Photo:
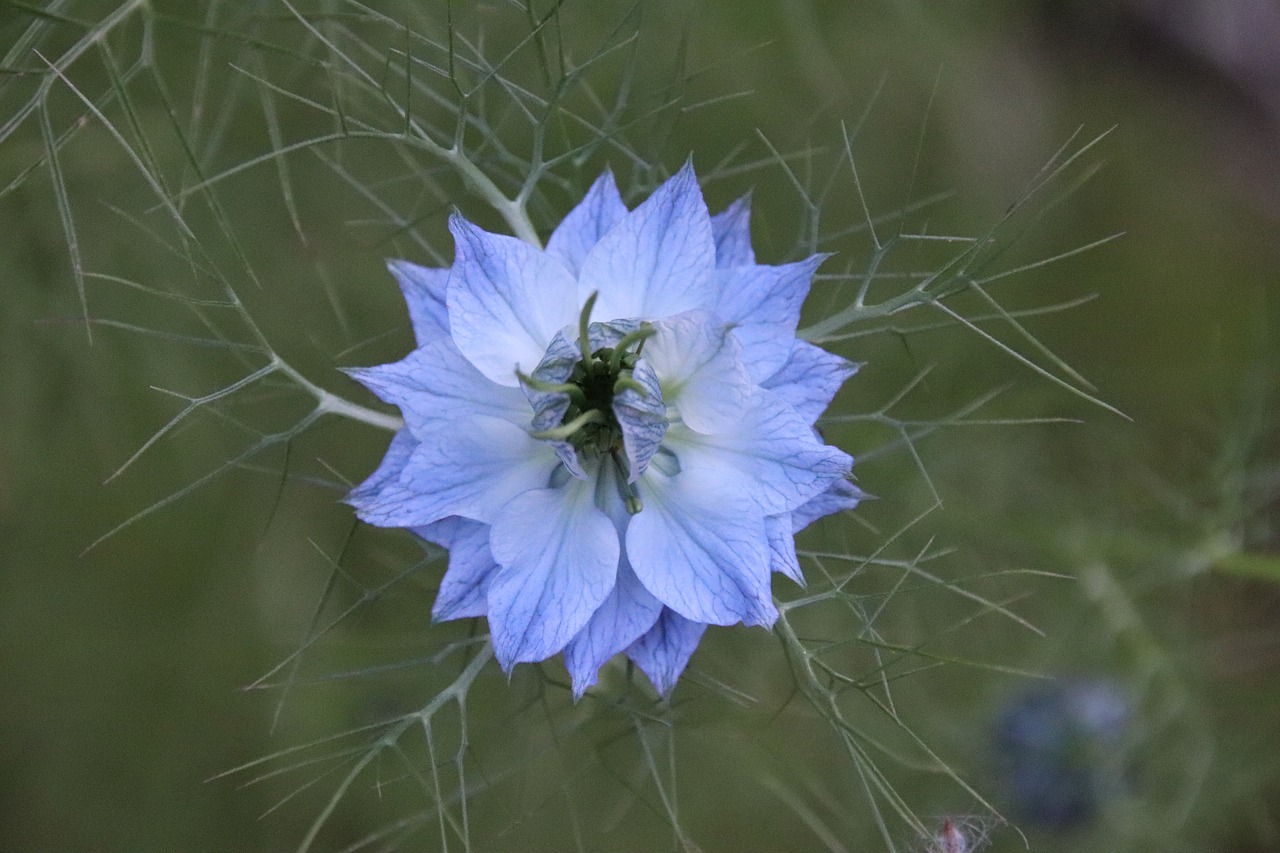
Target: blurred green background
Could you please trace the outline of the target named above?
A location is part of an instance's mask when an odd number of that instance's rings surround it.
[[[540,50],[580,63],[611,44],[590,90],[606,104],[625,89],[632,97],[618,139],[561,168],[533,212],[544,234],[605,162],[633,192],[693,154],[714,210],[753,188],[757,254],[777,262],[805,245],[802,205],[772,146],[804,182],[822,183],[851,127],[860,180],[873,215],[946,191],[947,198],[910,216],[911,227],[934,234],[977,234],[1012,205],[1057,149],[1109,133],[1055,189],[1027,206],[1041,218],[1009,251],[1010,269],[1124,232],[1121,240],[1001,282],[997,295],[1011,309],[1097,297],[1071,310],[1027,318],[1027,327],[1128,419],[1083,402],[965,329],[857,338],[838,350],[867,365],[837,398],[837,414],[876,412],[925,366],[933,369],[894,413],[935,421],[994,388],[1005,389],[981,418],[1074,418],[1081,422],[945,427],[917,443],[927,479],[905,448],[879,454],[887,433],[856,424],[833,433],[856,456],[860,485],[879,498],[844,528],[829,524],[801,546],[868,553],[939,497],[943,505],[896,540],[902,558],[929,542],[956,549],[939,570],[1016,609],[1043,637],[942,590],[901,596],[888,630],[895,643],[936,637],[934,650],[1014,670],[1113,679],[1134,707],[1122,747],[1127,779],[1090,821],[1063,833],[1018,820],[1034,850],[1280,851],[1280,593],[1268,576],[1280,547],[1280,433],[1275,425],[1280,323],[1280,9],[1260,2],[1013,3],[655,2],[638,3],[480,4],[452,8],[458,43],[504,59],[496,76],[536,90]],[[446,33],[445,4],[315,3],[296,8],[321,30],[302,27],[286,3],[0,2],[0,282],[0,851],[273,851],[295,847],[345,771],[325,761],[245,785],[278,764],[220,777],[240,764],[422,705],[457,672],[428,660],[467,626],[427,627],[436,564],[396,581],[421,552],[406,536],[359,528],[337,498],[378,462],[386,435],[357,424],[326,422],[233,468],[86,552],[99,537],[301,416],[306,402],[270,385],[181,423],[117,479],[103,483],[184,405],[155,387],[198,397],[243,374],[243,352],[163,335],[246,340],[234,318],[93,277],[85,280],[89,343],[72,265],[208,300],[219,294],[136,167],[140,156],[173,188],[196,185],[165,104],[213,174],[332,127],[286,91],[346,93],[341,63],[319,61],[318,33],[360,29],[380,10],[387,60],[361,59],[392,81],[405,44]],[[449,258],[444,219],[451,205],[500,228],[438,161],[371,140],[265,160],[215,185],[221,209],[189,207],[209,263],[237,269],[240,296],[276,350],[321,386],[370,402],[333,367],[396,359],[411,341],[384,257]],[[675,743],[684,827],[703,850],[883,850],[859,783],[794,691],[776,642],[761,632],[712,632],[678,693]],[[479,782],[469,810],[477,850],[651,850],[679,847],[646,780],[647,737],[605,702],[572,708],[534,675],[486,673],[469,702]],[[896,710],[998,809],[1009,805],[991,745],[995,714],[1029,679],[989,669],[954,665],[923,670],[897,683]],[[339,850],[425,806],[405,768],[426,772],[421,742],[405,764],[383,758],[340,802],[316,849]],[[940,775],[908,766],[890,772],[903,797],[924,817],[981,814],[971,797]],[[862,209],[847,172],[823,203],[823,221],[858,224]],[[440,834],[428,815],[422,829],[376,841],[367,849],[440,849]],[[871,244],[855,234],[824,269],[862,270]],[[273,669],[345,607],[355,612],[308,647],[297,670]],[[519,112],[486,104],[495,136],[521,141]],[[71,84],[132,141],[133,157],[90,115]],[[993,850],[1024,849],[1016,831],[991,825]],[[740,708],[706,685],[719,681],[756,699]],[[446,120],[442,106],[421,98],[413,108],[427,123]],[[933,849],[898,824],[890,832],[903,849]],[[947,254],[919,252],[895,269],[927,268]],[[87,45],[58,81],[47,63]],[[51,172],[48,141],[71,130]],[[292,688],[243,691],[265,675]],[[419,46],[425,79],[443,60]],[[84,40],[114,14],[121,20],[108,36]],[[587,111],[592,97],[575,89],[565,101]],[[443,719],[438,736],[451,745],[457,724]],[[818,613],[813,630],[840,630]]]

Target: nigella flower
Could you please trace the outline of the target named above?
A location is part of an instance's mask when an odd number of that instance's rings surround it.
[[[665,696],[673,687],[708,625],[772,625],[778,616],[771,594],[771,570],[803,583],[792,536],[815,519],[855,505],[861,493],[848,481],[852,459],[819,437],[812,425],[855,366],[795,337],[800,308],[822,256],[776,267],[754,263],[745,199],[711,217],[689,165],[629,212],[607,171],[553,233],[544,251],[515,238],[485,232],[457,214],[449,221],[457,253],[452,269],[428,269],[398,260],[389,265],[405,293],[418,347],[400,362],[350,371],[353,376],[403,413],[405,422],[376,472],[347,498],[363,521],[379,526],[404,527],[449,550],[449,562],[432,612],[436,620],[487,616],[496,656],[503,668],[564,653],[576,697],[595,683],[600,666],[624,652]]]
[[[1024,820],[1050,830],[1067,831],[1092,821],[1107,803],[1126,794],[1129,771],[1122,748],[1132,723],[1132,705],[1118,685],[1105,679],[1076,679],[1040,685],[1012,699],[1000,710],[995,731],[999,769],[1015,813]]]

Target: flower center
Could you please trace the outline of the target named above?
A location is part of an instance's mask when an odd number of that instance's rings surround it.
[[[623,451],[623,433],[613,408],[614,396],[629,388],[644,393],[644,389],[632,378],[632,373],[639,359],[644,340],[652,334],[651,328],[643,327],[625,336],[615,346],[599,348],[575,364],[567,382],[570,405],[563,418],[559,432],[580,452],[589,456]]]
[[[518,374],[523,384],[536,391],[565,396],[567,400],[558,425],[530,433],[535,438],[568,444],[579,460],[602,460],[607,456],[618,474],[617,480],[628,511],[632,514],[641,512],[641,503],[633,483],[629,482],[629,466],[625,443],[626,434],[615,409],[616,397],[628,391],[644,396],[651,393],[632,375],[640,361],[644,342],[656,332],[651,325],[643,322],[627,333],[613,326],[606,334],[602,346],[592,347],[590,317],[597,296],[593,293],[587,300],[580,315],[578,329],[579,359],[573,363],[563,381],[556,382]],[[597,327],[597,341],[600,342],[601,327]]]
[[[582,356],[574,365],[564,383],[548,383],[520,374],[521,381],[537,390],[567,394],[569,404],[558,426],[531,434],[536,438],[569,442],[576,450],[589,456],[618,453],[624,449],[622,430],[613,407],[615,396],[629,389],[645,395],[646,391],[633,377],[644,343],[656,331],[647,323],[641,323],[638,328],[625,334],[612,345],[593,349],[590,342],[590,316],[598,294],[594,293],[586,300],[579,319],[579,350]]]

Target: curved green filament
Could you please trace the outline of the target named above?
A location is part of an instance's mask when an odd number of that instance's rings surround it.
[[[645,341],[657,332],[649,323],[642,323],[639,328],[623,336],[613,348],[609,363],[610,372],[616,373],[620,371],[624,357],[630,354],[627,349],[633,344],[637,344],[635,355],[639,355]]]
[[[600,292],[593,291],[585,302],[579,318],[579,344],[582,361],[588,360],[591,355],[591,350],[589,338],[589,330],[590,316]]]
[[[604,423],[606,419],[604,414],[598,409],[593,409],[583,413],[570,421],[552,429],[532,432],[531,436],[538,439],[549,440],[565,440],[569,438],[586,425],[596,423]]]
[[[648,390],[636,380],[628,376],[621,376],[615,381],[612,392],[616,395],[626,390],[631,390],[643,396],[648,395]]]
[[[563,393],[569,396],[573,404],[583,409],[587,408],[586,396],[578,385],[570,383],[554,383],[538,379],[517,370],[516,374],[520,382],[533,390],[546,393]]]

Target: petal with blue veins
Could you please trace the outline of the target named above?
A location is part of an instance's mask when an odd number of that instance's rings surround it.
[[[579,308],[573,276],[560,262],[519,239],[485,232],[456,214],[449,220],[456,244],[456,257],[447,291],[451,335],[458,348],[477,369],[495,383],[513,387],[517,385],[516,369],[529,372],[538,364],[556,332],[575,319]]]
[[[755,500],[766,516],[791,512],[848,474],[852,459],[839,449],[823,444],[811,427],[796,411],[768,390],[755,388],[753,403],[745,408],[743,419],[729,430],[709,435],[696,432],[682,424],[673,425],[668,432],[663,446],[675,454],[681,466],[706,468],[719,472],[721,477]]]
[[[716,248],[716,268],[722,268],[755,264],[755,257],[750,235],[750,195],[745,195],[732,203],[724,210],[711,217],[711,225]]]
[[[713,433],[734,428],[743,418],[752,398],[753,386],[741,362],[742,349],[725,323],[706,311],[695,310],[653,322],[655,334],[644,343],[644,360],[652,366],[660,381],[664,402],[679,409],[681,420],[691,429],[704,433]]]
[[[765,517],[765,527],[771,555],[771,570],[783,574],[801,586],[806,584],[797,556],[790,514]]]
[[[476,414],[501,418],[522,426],[528,422],[529,408],[525,397],[518,389],[504,386],[489,380],[466,359],[448,336],[428,342],[399,361],[372,367],[349,369],[345,371],[372,391],[381,399],[400,408],[409,429],[419,436],[432,432],[442,423],[454,423],[458,418]]]
[[[593,184],[581,202],[570,211],[548,239],[546,252],[561,261],[570,272],[577,276],[588,253],[614,225],[626,216],[628,211],[619,193],[611,171],[606,170]]]
[[[382,461],[374,472],[344,498],[345,502],[358,509],[376,500],[387,486],[397,484],[402,473],[418,443],[407,428],[402,428],[395,433]]]
[[[671,693],[697,647],[706,628],[706,624],[690,620],[669,609],[664,609],[656,624],[627,650],[628,657],[645,673],[661,696],[666,697]]]
[[[820,255],[799,262],[777,266],[756,265],[717,269],[713,274],[714,288],[719,297],[711,310],[724,321],[735,325],[734,334],[743,345],[743,359],[752,378],[758,382],[775,373],[788,359],[799,321],[801,306],[810,288],[814,273],[826,256]]]
[[[777,616],[770,593],[769,552],[761,513],[754,498],[714,470],[686,469],[670,478],[652,466],[639,486],[644,509],[632,518],[626,532],[626,554],[642,584],[658,599],[687,618],[700,622],[725,625],[741,622],[754,625],[772,625]]]
[[[575,698],[580,698],[585,691],[596,683],[600,667],[613,656],[625,650],[655,624],[664,606],[640,582],[624,557],[619,565],[616,585],[583,628],[565,648],[565,662],[571,676]]]
[[[584,300],[591,292],[599,292],[595,315],[604,320],[624,318],[648,319],[668,316],[691,308],[710,307],[715,302],[709,279],[716,258],[709,215],[691,165],[687,165],[609,231],[584,259],[578,279],[578,298]]]
[[[387,264],[389,270],[398,282],[408,308],[416,342],[420,346],[430,341],[449,335],[449,325],[446,292],[450,269],[428,268],[403,260],[390,260]]]
[[[488,595],[490,628],[496,656],[507,671],[517,662],[544,660],[562,650],[584,627],[615,586],[621,545],[613,521],[593,503],[594,484],[571,479],[564,487],[530,491],[513,498],[495,518],[489,542],[494,556],[501,567],[489,583]]]
[[[814,521],[831,514],[842,511],[851,510],[857,506],[859,502],[867,497],[857,486],[845,479],[840,479],[829,485],[827,489],[812,498],[796,509],[791,515],[792,531],[798,533]]]
[[[448,566],[440,585],[432,611],[433,620],[440,621],[483,616],[487,614],[487,591],[490,580],[498,568],[489,547],[490,526],[465,518],[452,516],[423,527],[414,528],[414,532],[426,540],[448,549]]]
[[[804,341],[795,340],[786,362],[771,376],[760,383],[762,387],[769,389],[791,405],[810,424],[815,423],[827,407],[843,383],[859,369],[860,365],[828,352]]]
[[[377,497],[356,508],[361,519],[378,526],[413,528],[456,514],[489,524],[505,503],[522,492],[545,487],[559,462],[552,450],[528,435],[525,431],[504,420],[485,416],[478,416],[441,426],[434,434],[423,436],[395,483],[384,484]]]

